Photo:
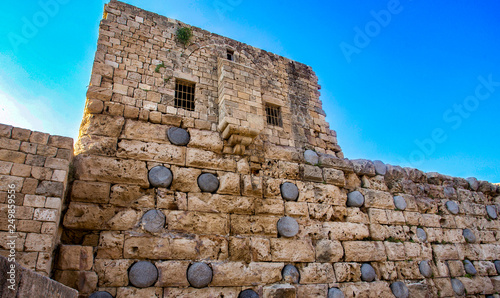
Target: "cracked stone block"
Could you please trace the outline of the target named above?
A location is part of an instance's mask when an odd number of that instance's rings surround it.
[[[269,286],[263,288],[263,296],[267,298],[295,298],[296,296],[296,289],[294,286],[285,284],[277,284]]]

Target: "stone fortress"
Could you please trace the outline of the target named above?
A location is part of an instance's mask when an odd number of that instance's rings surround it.
[[[1,255],[8,257],[12,247],[8,247],[8,185],[14,185],[16,196],[16,262],[78,291],[62,286],[56,297],[330,297],[499,297],[500,287],[500,186],[472,178],[464,179],[389,165],[376,161],[344,159],[334,131],[329,128],[319,97],[317,78],[309,66],[117,1],[113,0],[105,6],[80,135],[73,150],[73,140],[0,124],[0,145]],[[181,28],[191,28],[193,36],[184,42],[178,37]],[[18,293],[30,293],[29,283],[20,279]]]

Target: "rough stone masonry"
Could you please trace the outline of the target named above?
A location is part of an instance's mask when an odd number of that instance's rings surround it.
[[[27,206],[25,240],[17,249],[21,252],[36,251],[37,262],[26,256],[25,266],[51,274],[54,279],[79,291],[82,297],[453,297],[498,297],[500,290],[500,186],[471,178],[465,179],[383,164],[379,161],[345,159],[322,109],[317,78],[309,66],[117,1],[113,0],[105,6],[80,134],[77,141],[65,208],[62,215],[53,199],[65,191],[66,180],[71,158],[65,154],[66,142],[34,132],[19,138],[18,128],[0,126],[0,180],[29,183],[22,206]],[[45,237],[48,226],[56,228],[60,217],[63,223],[59,234],[51,232],[45,248],[27,237]],[[57,210],[55,222],[33,217],[37,209]],[[194,36],[185,43],[178,39],[179,28],[190,28]],[[32,166],[35,154],[48,157]],[[34,176],[48,168],[53,170],[39,179]],[[53,255],[51,243],[60,243]]]

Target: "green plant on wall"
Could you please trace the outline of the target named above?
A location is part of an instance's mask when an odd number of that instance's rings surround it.
[[[155,69],[155,72],[158,73],[159,73],[161,68],[163,67],[164,68],[165,66],[163,62],[162,63],[157,65]]]
[[[185,45],[189,42],[193,34],[191,28],[186,27],[182,27],[177,30],[177,37],[179,41]]]

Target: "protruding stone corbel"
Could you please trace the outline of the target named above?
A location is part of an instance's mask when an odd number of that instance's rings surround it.
[[[228,140],[229,146],[233,147],[233,154],[243,155],[245,153],[246,147],[250,145],[255,137],[259,134],[259,130],[238,126],[234,124],[229,124],[226,122],[222,122],[227,126],[218,128],[222,131],[222,138]]]
[[[219,113],[219,123],[218,128],[222,135],[223,139],[228,140],[229,145],[233,148],[233,154],[244,155],[246,149],[260,133],[264,127],[264,121],[263,110],[260,86],[260,78],[255,70],[247,66],[223,59],[219,59],[218,63],[219,85],[218,95]]]

